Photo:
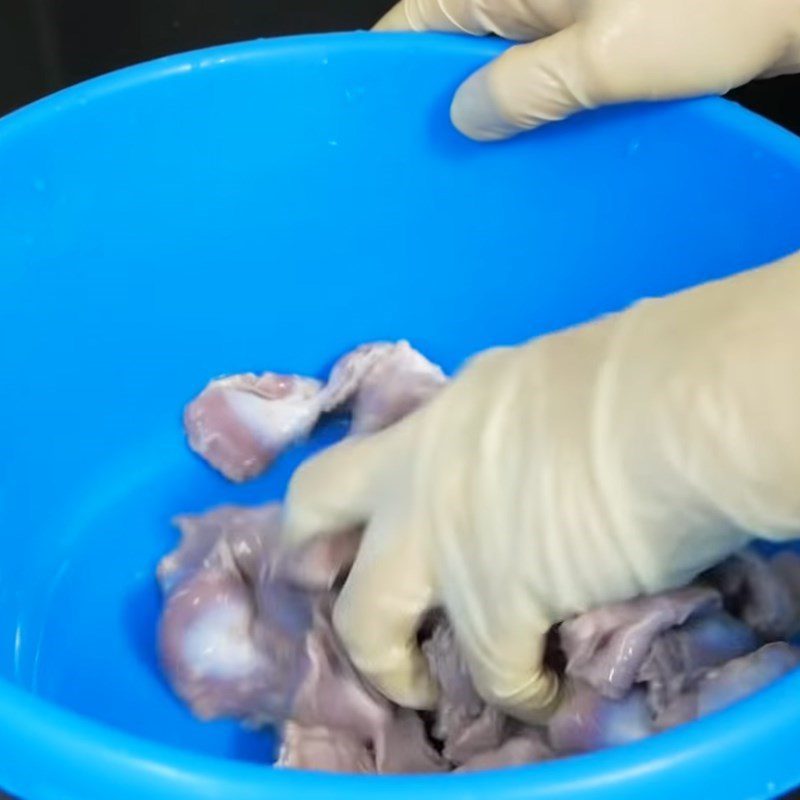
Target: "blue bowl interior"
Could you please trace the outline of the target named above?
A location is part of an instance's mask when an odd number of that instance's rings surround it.
[[[116,741],[112,728],[185,751],[181,754],[127,738],[123,775],[134,775],[144,759],[155,774],[151,797],[166,797],[169,768],[204,771],[244,797],[257,782],[247,767],[202,760],[202,754],[256,762],[269,761],[275,744],[269,734],[246,733],[229,723],[199,724],[172,695],[159,675],[153,646],[159,599],[153,576],[156,560],[177,541],[170,516],[226,502],[252,503],[280,497],[291,470],[309,449],[292,451],[265,479],[244,487],[231,487],[187,452],[180,429],[181,406],[211,377],[229,371],[275,369],[321,374],[337,355],[363,340],[405,337],[451,371],[476,349],[522,340],[615,309],[643,295],[661,294],[770,260],[800,246],[796,207],[800,178],[800,144],[789,135],[719,100],[603,111],[503,144],[481,147],[458,136],[447,120],[448,99],[462,78],[500,50],[497,43],[456,38],[353,34],[242,45],[167,59],[78,87],[13,116],[0,125],[0,319],[4,459],[0,467],[0,707],[14,709],[0,724],[0,742],[31,741],[0,767],[0,783],[37,797],[64,797],[63,775],[87,797],[127,797],[143,787],[94,774],[84,779],[55,766],[52,781],[21,775],[30,747],[64,747],[70,726],[90,754],[97,741]],[[29,694],[112,727],[89,726],[28,698]],[[599,760],[584,769],[597,776],[613,762]],[[532,770],[523,784],[535,793],[538,779]]]

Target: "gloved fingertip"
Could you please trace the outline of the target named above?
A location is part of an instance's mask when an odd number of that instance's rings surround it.
[[[499,107],[490,84],[490,66],[483,68],[475,73],[462,84],[456,93],[451,106],[451,119],[454,125],[462,134],[476,141],[487,142],[507,139],[521,132],[519,128],[506,118]]]
[[[354,527],[349,520],[341,518],[341,514],[325,514],[323,510],[317,509],[299,502],[285,503],[283,510],[279,548],[280,554],[293,560],[299,558],[299,551],[308,546],[312,542],[319,542],[335,537],[342,536]]]
[[[438,700],[439,690],[427,669],[415,659],[411,663],[411,668],[407,670],[399,670],[392,673],[376,676],[374,682],[382,692],[394,702],[403,707],[419,710],[431,710],[435,708]]]
[[[390,700],[400,706],[418,710],[431,710],[436,707],[439,695],[439,688],[431,674],[426,661],[416,644],[385,641],[365,641],[364,628],[341,601],[334,609],[334,626],[349,653],[354,664],[359,671],[373,686]]]
[[[549,672],[539,673],[535,678],[519,689],[513,698],[504,698],[503,706],[509,714],[528,724],[535,725],[546,724],[561,703],[564,684],[553,674]]]
[[[287,511],[287,506],[284,506],[283,512],[281,532],[281,546],[288,551],[296,548],[304,544],[309,540],[314,538],[315,528],[302,518],[301,513],[295,512],[295,504],[290,507],[292,511]]]

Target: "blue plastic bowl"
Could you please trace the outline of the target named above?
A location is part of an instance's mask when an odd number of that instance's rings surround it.
[[[451,369],[477,348],[517,341],[619,307],[644,294],[662,293],[770,260],[799,247],[800,140],[730,104],[712,100],[597,113],[509,143],[482,147],[460,137],[448,123],[448,100],[461,79],[500,50],[499,43],[450,37],[349,34],[246,44],[166,59],[93,81],[34,105],[0,123],[0,361],[3,458],[0,465],[0,785],[30,800],[148,800],[367,797],[634,799],[683,796],[768,797],[800,782],[800,674],[708,720],[627,748],[531,768],[460,777],[362,778],[271,771],[272,737],[195,722],[164,686],[154,657],[154,633],[159,601],[153,577],[155,562],[175,541],[170,515],[227,501],[252,502],[279,497],[300,451],[289,455],[272,475],[251,487],[230,487],[186,451],[178,421],[182,404],[214,374],[268,368],[320,372],[334,357],[364,339],[407,337]]]

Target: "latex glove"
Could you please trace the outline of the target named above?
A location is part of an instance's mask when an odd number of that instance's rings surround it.
[[[643,301],[624,312],[514,348],[490,350],[476,357],[430,404],[379,434],[344,441],[304,464],[291,480],[286,509],[285,538],[292,544],[362,525],[365,537],[334,612],[335,625],[357,667],[382,691],[404,706],[429,707],[437,695],[417,646],[419,623],[432,608],[443,608],[451,620],[477,688],[486,700],[532,722],[549,711],[557,695],[557,680],[543,665],[545,635],[552,624],[598,605],[682,585],[747,542],[752,532],[777,541],[800,533],[800,254],[789,261],[663,299]]]
[[[800,0],[403,0],[378,23],[375,30],[431,30],[464,32],[478,35],[493,33],[505,38],[533,43],[514,47],[462,84],[454,99],[451,113],[455,127],[476,140],[496,140],[566,117],[582,109],[623,102],[721,94],[754,78],[800,71]]]

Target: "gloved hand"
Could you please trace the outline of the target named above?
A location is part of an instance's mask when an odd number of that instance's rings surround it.
[[[501,139],[588,108],[620,102],[721,94],[754,78],[800,71],[800,2],[796,0],[402,0],[376,25],[376,30],[431,30],[465,32],[478,35],[493,33],[508,39],[533,43],[513,47],[464,83],[455,96],[451,114],[456,128],[477,141]]]
[[[392,699],[421,709],[432,705],[436,692],[417,646],[417,629],[428,610],[442,607],[451,620],[478,690],[485,699],[530,722],[547,714],[558,694],[557,679],[543,665],[546,632],[552,624],[598,605],[681,585],[745,544],[753,534],[777,541],[800,535],[800,253],[787,261],[662,299],[642,301],[627,311],[514,348],[494,349],[479,355],[428,405],[381,433],[344,441],[303,465],[292,478],[286,508],[286,540],[293,545],[357,526],[366,526],[361,548],[335,610],[334,622],[356,666]]]

